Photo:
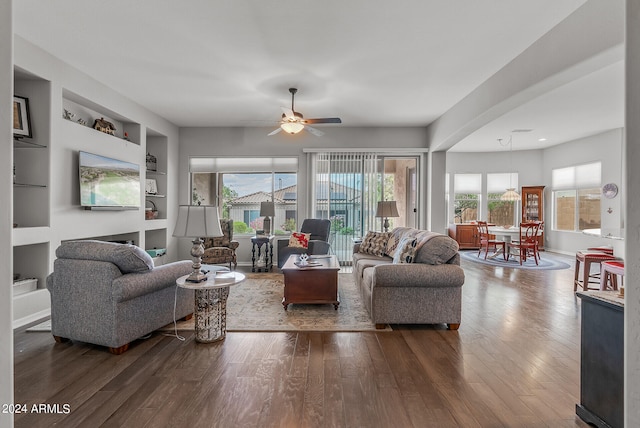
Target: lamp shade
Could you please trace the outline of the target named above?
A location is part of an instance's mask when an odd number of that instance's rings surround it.
[[[206,237],[220,237],[224,235],[221,229],[217,206],[201,205],[180,205],[178,211],[178,216],[173,234],[174,237],[189,237],[193,238]]]
[[[261,202],[260,207],[260,216],[266,216],[271,217],[275,216],[275,207],[274,202]]]
[[[520,195],[516,192],[514,188],[508,188],[505,193],[501,195],[500,199],[502,200],[500,201],[517,201],[521,200],[521,199]]]
[[[399,217],[399,213],[398,213],[396,201],[379,201],[377,205],[376,217]]]

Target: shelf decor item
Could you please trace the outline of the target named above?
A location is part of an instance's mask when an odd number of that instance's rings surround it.
[[[25,137],[32,138],[32,132],[28,99],[24,97],[14,95],[13,106],[13,130],[14,138],[19,139]]]
[[[149,153],[147,153],[146,158],[146,169],[149,171],[157,171],[157,158],[153,155]]]
[[[145,193],[148,195],[157,195],[158,192],[157,187],[157,183],[155,179],[146,179],[145,182]]]
[[[150,200],[146,200],[146,204],[151,206],[145,206],[145,220],[152,220],[157,218],[158,216],[158,211],[156,206],[154,202]]]
[[[115,134],[116,128],[114,124],[106,120],[102,117],[99,119],[95,119],[93,126],[93,128],[101,132],[111,135],[115,136]]]

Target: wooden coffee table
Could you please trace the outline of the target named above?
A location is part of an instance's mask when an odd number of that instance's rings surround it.
[[[336,255],[318,256],[309,259],[310,264],[309,266],[300,267],[295,264],[298,260],[298,255],[291,255],[283,266],[282,269],[284,276],[284,296],[282,302],[285,311],[290,303],[321,304],[333,304],[337,311],[339,303],[338,288],[338,272],[340,268]],[[319,263],[319,265],[311,265],[315,262]]]

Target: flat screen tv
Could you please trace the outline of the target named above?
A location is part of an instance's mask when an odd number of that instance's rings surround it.
[[[81,206],[87,209],[112,209],[116,210],[139,209],[141,204],[140,165],[85,152],[79,151],[79,174]]]

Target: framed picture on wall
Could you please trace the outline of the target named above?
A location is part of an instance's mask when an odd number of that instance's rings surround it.
[[[16,138],[24,138],[22,137],[32,138],[32,132],[28,99],[24,97],[14,95],[13,106],[13,133]]]

